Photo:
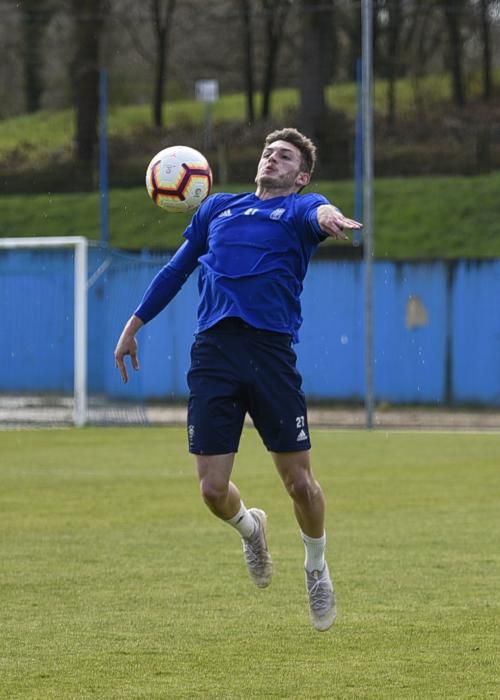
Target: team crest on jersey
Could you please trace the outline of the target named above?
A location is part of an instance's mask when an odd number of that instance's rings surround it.
[[[274,210],[273,210],[270,215],[270,219],[275,220],[279,220],[285,212],[285,208],[278,208]]]

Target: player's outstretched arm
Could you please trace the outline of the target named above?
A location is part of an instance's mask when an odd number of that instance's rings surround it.
[[[355,220],[346,218],[338,208],[330,204],[326,204],[318,206],[317,214],[319,226],[324,232],[333,238],[339,240],[347,240],[348,237],[344,229],[353,230],[357,230],[362,228],[362,224]]]
[[[128,383],[128,371],[125,362],[125,357],[129,354],[131,361],[131,365],[134,370],[139,370],[138,347],[138,343],[135,336],[138,331],[144,324],[142,320],[137,316],[133,315],[126,324],[120,336],[114,352],[116,366],[119,370],[124,383]]]

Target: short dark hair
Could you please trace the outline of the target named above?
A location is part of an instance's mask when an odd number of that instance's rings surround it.
[[[316,163],[316,146],[309,138],[293,127],[288,127],[276,130],[267,135],[265,142],[266,147],[272,143],[279,140],[287,141],[297,147],[301,154],[302,158],[302,167],[305,172],[312,174]]]

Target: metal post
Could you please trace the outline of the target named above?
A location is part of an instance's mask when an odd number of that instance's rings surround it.
[[[366,391],[365,396],[366,426],[370,430],[373,426],[374,400],[374,350],[373,327],[373,239],[374,235],[373,214],[373,4],[372,0],[362,0],[362,103],[363,137],[363,201],[364,225],[363,229],[365,284],[365,345]]]
[[[211,102],[205,102],[204,127],[204,150],[207,151],[212,148],[212,139],[213,125],[212,108],[213,106]]]
[[[108,146],[108,76],[106,70],[101,69],[100,73],[99,90],[100,117],[99,120],[99,176],[100,201],[101,229],[101,242],[106,245],[109,243],[109,169]]]
[[[75,238],[74,274],[75,313],[74,326],[74,424],[79,427],[85,425],[87,418],[87,331],[88,325],[87,302],[88,243],[86,238],[82,237]]]
[[[362,62],[360,57],[356,64],[356,79],[357,103],[355,133],[354,175],[355,183],[355,199],[354,216],[356,220],[363,221],[363,121],[362,88]],[[362,244],[363,236],[362,230],[353,232],[352,240],[354,246],[358,246]]]

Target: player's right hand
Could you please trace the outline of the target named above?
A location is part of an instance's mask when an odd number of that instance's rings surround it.
[[[133,314],[126,324],[122,332],[115,349],[114,354],[116,366],[119,370],[124,383],[127,383],[129,378],[128,371],[125,362],[125,358],[128,354],[131,359],[131,365],[134,370],[139,370],[138,349],[138,343],[136,338],[136,334],[143,324],[143,321]]]
[[[128,354],[130,357],[131,365],[134,370],[139,370],[138,347],[137,339],[133,336],[122,333],[114,352],[116,366],[119,370],[124,383],[127,383],[129,378],[125,358]]]
[[[125,357],[130,354],[130,362],[134,370],[139,370],[139,358],[138,354],[139,348],[136,337],[122,333],[115,349],[115,359],[116,365],[120,372],[124,384],[128,383],[128,373],[127,366],[125,363]]]

